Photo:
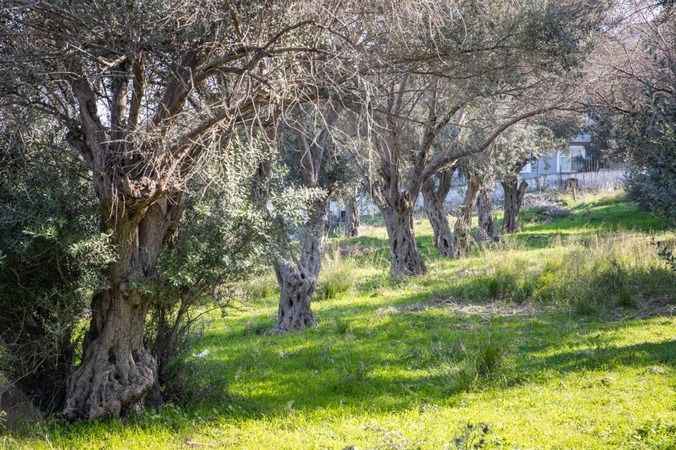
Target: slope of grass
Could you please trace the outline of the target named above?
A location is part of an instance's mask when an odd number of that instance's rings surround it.
[[[24,434],[0,437],[0,446],[11,448],[165,449],[170,448],[323,449],[419,449],[519,448],[524,449],[672,449],[676,447],[676,320],[672,314],[676,296],[676,277],[655,255],[653,240],[675,239],[664,223],[639,211],[620,197],[600,197],[571,202],[572,215],[549,223],[527,222],[522,232],[491,248],[475,249],[469,257],[454,262],[434,256],[429,227],[423,222],[417,224],[418,239],[430,266],[428,275],[403,282],[391,282],[387,275],[387,245],[382,227],[367,227],[363,236],[336,244],[320,284],[320,298],[313,307],[320,322],[315,329],[279,336],[266,333],[272,326],[277,304],[274,294],[239,306],[224,319],[215,320],[187,359],[185,373],[191,377],[191,401],[126,419],[71,425],[55,422],[35,427]],[[356,254],[349,257],[338,257],[338,245]]]

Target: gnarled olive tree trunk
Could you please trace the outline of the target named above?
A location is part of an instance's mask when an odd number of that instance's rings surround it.
[[[144,325],[150,302],[144,292],[143,284],[151,281],[155,276],[157,258],[167,235],[177,220],[176,205],[170,206],[164,198],[132,216],[122,215],[113,218],[105,217],[104,222],[112,233],[112,237],[117,253],[117,259],[109,268],[105,288],[95,294],[92,302],[90,327],[86,335],[82,363],[69,379],[64,415],[71,419],[91,419],[109,416],[116,417],[140,408],[157,377],[157,363],[144,344]]]
[[[311,308],[311,299],[315,290],[321,267],[321,258],[323,250],[324,232],[324,219],[327,201],[323,200],[314,203],[312,209],[309,213],[309,218],[302,231],[301,250],[299,261],[278,260],[275,265],[275,271],[280,291],[277,330],[282,332],[301,329],[314,325],[315,321]]]
[[[350,195],[345,201],[346,214],[345,221],[345,237],[357,237],[359,234],[360,217],[356,197]]]
[[[467,188],[463,203],[454,226],[454,257],[459,257],[463,256],[469,251],[472,241],[470,234],[472,213],[480,188],[480,183],[478,178],[473,175],[468,178]]]
[[[434,245],[442,256],[449,257],[454,257],[455,251],[453,246],[454,240],[448,219],[448,214],[445,207],[445,200],[450,190],[453,171],[449,170],[441,173],[434,177],[427,180],[422,187],[422,191],[424,202],[424,209],[433,231]]]
[[[391,275],[396,278],[420,275],[426,273],[426,267],[418,250],[415,238],[415,234],[413,226],[413,203],[405,197],[401,198],[396,207],[389,206],[389,205],[381,207],[389,240],[391,256]]]
[[[479,189],[477,200],[477,210],[479,226],[479,230],[477,236],[477,240],[481,242],[490,241],[498,241],[499,237],[498,232],[492,212],[492,201],[490,193],[486,187]]]
[[[502,183],[504,194],[504,221],[503,228],[506,233],[512,233],[518,231],[520,227],[518,220],[518,216],[522,205],[524,197],[528,187],[528,183],[523,179],[519,185],[518,177],[512,176],[502,181]]]

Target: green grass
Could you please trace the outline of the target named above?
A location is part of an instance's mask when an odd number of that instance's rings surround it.
[[[389,281],[385,235],[382,227],[365,227],[363,237],[334,243],[355,249],[355,256],[339,258],[334,251],[320,282],[324,294],[313,306],[320,324],[311,330],[279,336],[264,333],[272,327],[276,309],[274,293],[258,287],[267,297],[239,305],[224,319],[215,320],[186,360],[186,372],[191,378],[191,401],[127,419],[68,425],[56,421],[35,427],[23,434],[0,437],[0,447],[15,448],[159,449],[174,448],[341,449],[353,445],[361,449],[519,448],[524,449],[676,449],[676,318],[663,312],[676,301],[676,277],[655,254],[652,240],[674,239],[674,234],[658,219],[641,212],[623,198],[603,196],[571,202],[572,216],[542,224],[525,212],[526,223],[522,232],[491,248],[477,249],[458,262],[435,257],[429,227],[425,222],[417,222],[417,237],[430,266],[428,275],[403,282]]]

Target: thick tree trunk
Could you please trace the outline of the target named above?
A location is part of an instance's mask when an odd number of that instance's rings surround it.
[[[424,202],[424,209],[433,231],[434,245],[442,256],[447,257],[454,257],[455,251],[453,246],[454,240],[448,219],[448,215],[445,208],[445,200],[450,188],[452,171],[438,176],[438,186],[435,187],[435,183],[433,179],[428,180],[423,184],[422,191]]]
[[[417,247],[413,225],[413,206],[408,202],[399,202],[406,203],[399,208],[386,207],[382,209],[389,239],[391,255],[391,273],[393,277],[397,278],[420,275],[426,273],[426,268]]]
[[[155,360],[143,344],[144,322],[148,307],[137,294],[131,294],[127,287],[118,285],[97,295],[93,305],[91,327],[82,364],[73,374],[70,381],[66,406],[64,413],[70,419],[91,419],[109,416],[117,417],[139,408],[142,404],[146,394],[154,384],[157,370]]]
[[[356,237],[359,235],[359,231],[360,219],[358,205],[355,197],[351,196],[345,200],[346,215],[345,220],[345,237]]]
[[[285,260],[278,261],[275,266],[275,270],[280,290],[280,299],[278,311],[278,319],[277,330],[281,332],[302,329],[314,325],[315,321],[311,308],[311,299],[315,290],[321,267],[321,258],[323,250],[324,232],[324,215],[326,207],[326,201],[317,201],[314,206],[309,219],[303,229],[300,258],[298,263]]]
[[[481,188],[478,194],[477,201],[477,210],[479,226],[479,232],[478,230],[477,240],[481,242],[492,241],[498,241],[499,239],[498,232],[492,212],[492,201],[490,193],[486,188]]]
[[[311,308],[311,298],[316,287],[316,278],[307,270],[303,267],[290,262],[278,262],[276,269],[276,274],[280,288],[280,299],[278,311],[278,319],[277,330],[281,332],[303,329],[314,325],[315,321]]]
[[[468,182],[464,200],[457,219],[454,226],[454,257],[459,257],[463,256],[469,251],[472,241],[470,235],[472,213],[476,201],[480,186],[478,178],[474,176],[470,176]]]
[[[93,296],[90,327],[85,339],[84,351],[81,366],[70,376],[64,416],[71,419],[92,419],[109,416],[116,417],[141,408],[145,397],[155,382],[157,374],[156,361],[144,345],[144,333],[145,319],[150,303],[144,292],[144,285],[154,279],[156,261],[166,236],[172,226],[172,218],[177,218],[165,199],[148,208],[141,218],[134,221],[120,216],[107,222],[113,231],[113,241],[118,253],[118,259],[109,269],[106,288]]]
[[[518,231],[520,227],[518,220],[518,217],[528,185],[526,181],[522,180],[520,184],[517,177],[509,177],[502,182],[504,194],[504,221],[503,228],[506,233],[512,233]]]

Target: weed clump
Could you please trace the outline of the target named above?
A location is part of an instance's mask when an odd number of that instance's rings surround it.
[[[455,347],[460,349],[459,358],[455,362],[450,360],[441,366],[442,373],[447,380],[447,392],[452,393],[460,392],[483,387],[487,384],[505,382],[510,379],[510,348],[505,341],[492,334],[480,335],[475,343],[466,347],[462,345]]]
[[[531,301],[571,307],[576,313],[584,315],[598,314],[616,307],[635,308],[641,296],[676,294],[676,274],[669,268],[669,261],[661,260],[648,240],[629,235],[620,235],[614,238],[602,239],[588,239],[576,243],[548,257],[546,261],[515,255],[513,251],[508,251],[491,259],[486,270],[465,278],[458,286],[459,296],[471,301],[499,300],[520,303]]]
[[[633,432],[629,444],[629,448],[638,450],[639,449],[666,450],[676,448],[676,426],[659,420],[650,422],[644,424]]]
[[[323,266],[315,293],[315,300],[330,300],[350,290],[355,284],[355,274],[353,263],[342,258],[337,251],[334,255],[327,258]]]
[[[446,450],[476,450],[488,448],[494,448],[504,443],[501,439],[494,435],[490,425],[481,422],[479,423],[467,423],[457,437],[453,439],[452,443],[446,446]]]
[[[335,320],[335,325],[336,333],[339,335],[344,335],[348,334],[351,330],[351,325],[349,321],[338,318],[338,319]]]

